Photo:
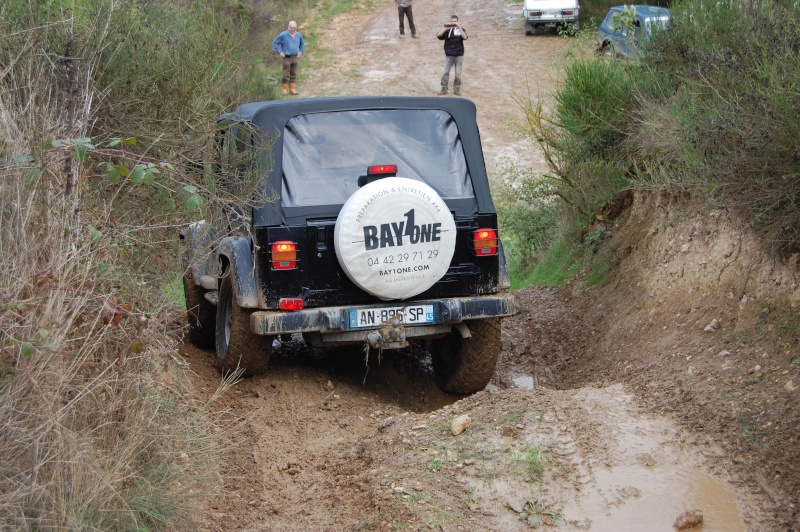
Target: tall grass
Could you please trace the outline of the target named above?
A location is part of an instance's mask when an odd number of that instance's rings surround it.
[[[184,186],[204,187],[203,176],[195,180],[179,166],[158,163],[206,143],[204,133],[213,129],[215,114],[228,105],[226,89],[238,75],[237,43],[217,35],[222,18],[202,10],[189,18],[191,3],[168,5],[104,2],[13,2],[0,6],[0,166],[0,271],[0,375],[0,529],[140,530],[194,528],[195,505],[217,487],[217,466],[223,453],[220,426],[193,397],[184,362],[177,353],[183,315],[160,291],[164,271],[179,271],[180,260],[174,243],[174,229],[187,218]],[[202,63],[213,54],[221,61]]]
[[[198,414],[177,348],[174,311],[157,289],[147,289],[135,277],[115,274],[126,266],[116,242],[119,233],[107,225],[111,217],[100,202],[84,201],[65,195],[64,153],[48,149],[44,159],[29,162],[11,150],[0,170],[0,268],[7,273],[0,280],[0,423],[0,529],[138,530],[173,527],[190,521],[193,500],[207,492],[216,479],[214,466],[222,450],[211,429],[212,421]]]

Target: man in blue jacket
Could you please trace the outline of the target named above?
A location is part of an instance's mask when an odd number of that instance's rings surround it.
[[[280,33],[274,40],[272,44],[274,52],[278,54],[282,57],[282,95],[286,95],[288,90],[290,94],[297,95],[296,84],[296,78],[298,61],[304,52],[305,45],[303,37],[297,30],[297,23],[294,21],[290,21],[287,30]]]
[[[457,15],[452,15],[450,19],[450,23],[437,33],[437,38],[444,41],[444,50],[446,57],[446,62],[444,71],[441,81],[441,88],[440,95],[447,95],[450,70],[455,66],[453,89],[456,96],[460,95],[461,81],[461,74],[463,65],[464,47],[464,42],[468,37],[464,29],[460,26]]]

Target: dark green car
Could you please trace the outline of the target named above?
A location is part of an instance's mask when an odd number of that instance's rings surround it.
[[[642,44],[648,42],[653,32],[666,29],[668,25],[670,16],[670,10],[666,8],[647,5],[612,6],[599,27],[595,44],[597,52],[606,55],[611,55],[627,59],[635,59]]]

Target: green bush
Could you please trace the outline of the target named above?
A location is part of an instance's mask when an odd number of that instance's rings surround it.
[[[493,194],[498,205],[499,224],[504,238],[504,250],[513,270],[526,273],[526,269],[536,262],[538,257],[547,247],[554,236],[555,222],[563,208],[554,193],[553,187],[546,179],[533,176],[515,164],[506,170],[503,180],[493,183]]]
[[[542,113],[543,104],[524,103],[530,136],[538,140],[550,165],[558,195],[586,219],[627,188],[686,189],[739,212],[777,248],[790,252],[800,248],[800,123],[796,118],[800,103],[797,81],[800,77],[800,4],[766,1],[742,3],[730,0],[712,3],[683,1],[673,3],[669,31],[656,33],[637,61],[626,62],[578,56],[567,65],[563,85],[557,90],[553,113]]]

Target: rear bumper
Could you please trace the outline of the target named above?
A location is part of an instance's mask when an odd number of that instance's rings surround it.
[[[562,14],[560,10],[546,11],[542,11],[540,15],[535,15],[523,14],[527,25],[555,25],[561,23],[574,23],[578,21],[579,17],[579,10],[575,9],[573,14],[568,15]]]
[[[505,293],[485,296],[427,300],[408,302],[389,302],[385,304],[316,308],[288,312],[280,311],[256,311],[251,316],[251,329],[254,334],[268,336],[284,334],[318,332],[323,334],[352,336],[354,339],[366,335],[369,331],[379,329],[388,325],[383,323],[368,327],[351,327],[349,317],[351,310],[390,308],[406,305],[410,306],[427,305],[433,306],[433,321],[420,325],[410,325],[400,324],[408,337],[425,336],[447,332],[452,324],[456,324],[466,320],[510,316],[516,314],[517,308],[514,296]]]

